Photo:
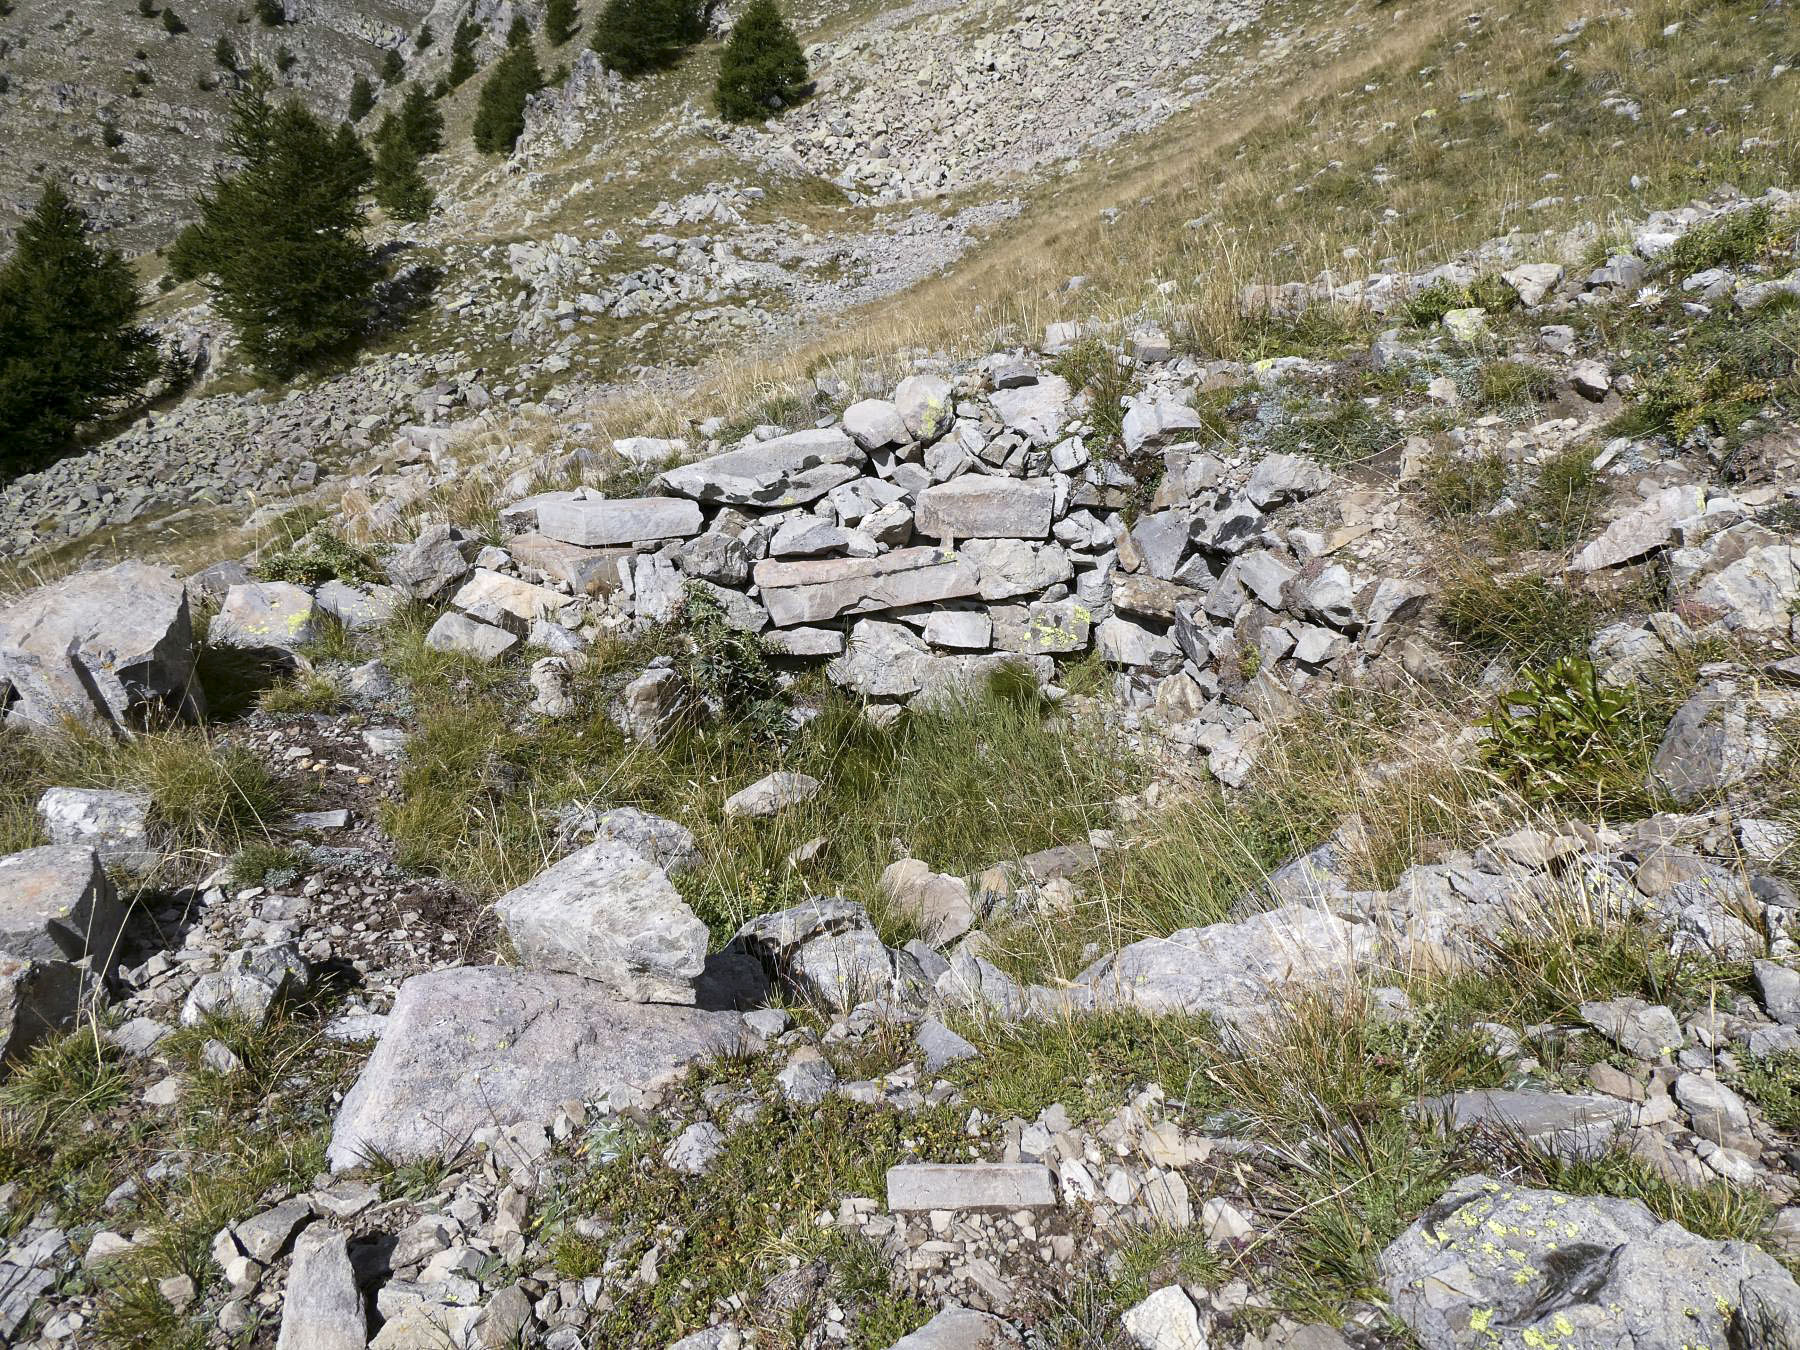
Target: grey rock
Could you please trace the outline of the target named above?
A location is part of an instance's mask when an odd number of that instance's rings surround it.
[[[288,1266],[288,1286],[281,1302],[281,1332],[275,1341],[275,1350],[363,1350],[369,1341],[369,1329],[362,1305],[362,1293],[356,1289],[356,1272],[349,1262],[349,1244],[341,1229],[313,1223],[293,1245],[293,1265]]]
[[[1191,516],[1184,510],[1172,510],[1142,515],[1131,530],[1131,540],[1142,560],[1142,567],[1151,577],[1167,581],[1175,576],[1187,551],[1192,524]]]
[[[905,991],[909,983],[923,981],[912,958],[884,947],[862,906],[841,899],[824,897],[753,919],[738,932],[727,950],[741,951],[760,961],[771,976],[799,995],[841,1012],[871,998]]]
[[[720,586],[741,587],[748,581],[752,561],[750,551],[742,539],[719,530],[711,530],[687,541],[677,547],[672,555],[677,569],[685,576],[710,582]]]
[[[80,1008],[83,990],[81,969],[66,961],[26,958],[0,951],[0,1063],[16,1059],[42,1040],[70,1024]],[[4,1267],[0,1267],[0,1280],[4,1277]]]
[[[110,790],[57,787],[46,790],[37,803],[37,816],[53,844],[92,848],[104,863],[139,872],[153,868],[161,855],[151,845],[149,837],[150,798],[143,794]]]
[[[968,883],[960,878],[934,873],[927,864],[917,859],[901,859],[884,869],[880,882],[882,891],[895,910],[916,925],[924,940],[933,947],[943,947],[970,931],[977,917]]]
[[[1484,1126],[1524,1139],[1544,1152],[1572,1159],[1600,1157],[1610,1150],[1629,1120],[1631,1104],[1610,1096],[1531,1091],[1477,1090],[1422,1101],[1421,1112],[1458,1131]]]
[[[1377,947],[1374,929],[1303,905],[1284,905],[1235,923],[1217,924],[1138,942],[1098,961],[1079,976],[1076,983],[1092,988],[1100,1005],[1134,1007],[1150,1013],[1209,1013],[1228,1025],[1250,1028],[1295,989],[1341,987],[1372,961]]]
[[[674,876],[692,870],[703,861],[694,833],[678,823],[631,807],[619,807],[601,811],[593,805],[573,804],[562,808],[557,817],[559,839],[615,843],[633,850]]]
[[[1741,691],[1730,681],[1715,681],[1692,694],[1680,707],[1666,729],[1652,763],[1651,786],[1665,788],[1678,803],[1686,806],[1742,784],[1773,761],[1781,743],[1775,728],[1785,718],[1800,713],[1800,695],[1771,691],[1759,693]]]
[[[628,845],[605,839],[585,846],[499,899],[494,907],[523,962],[532,968],[575,974],[596,982],[617,997],[635,1002],[694,1003],[694,983],[704,969],[708,940],[707,928],[683,901],[660,866]]]
[[[894,404],[911,438],[923,442],[935,441],[946,432],[954,418],[954,400],[950,384],[939,376],[917,375],[902,380],[895,390]]]
[[[1163,397],[1145,397],[1133,402],[1123,418],[1121,434],[1126,451],[1133,454],[1147,447],[1161,447],[1204,427],[1204,421],[1191,406]]]
[[[202,975],[189,990],[179,1015],[182,1026],[196,1026],[213,1017],[263,1024],[280,999],[307,986],[311,971],[293,943],[278,943],[238,950],[228,955],[219,971]]]
[[[1169,1285],[1152,1293],[1143,1300],[1123,1313],[1122,1322],[1125,1330],[1139,1350],[1208,1350],[1209,1342],[1199,1326],[1198,1314],[1193,1302],[1179,1285]]]
[[[1689,1116],[1693,1131],[1701,1137],[1754,1158],[1761,1151],[1751,1128],[1748,1110],[1742,1098],[1730,1088],[1714,1079],[1698,1073],[1689,1072],[1681,1075],[1673,1085],[1672,1094]]]
[[[609,717],[620,729],[635,740],[655,745],[674,724],[686,703],[686,686],[673,668],[657,667],[647,670],[627,684],[609,711]]]
[[[1011,388],[1000,388],[990,395],[990,402],[1008,430],[1026,437],[1034,447],[1046,447],[1060,440],[1066,421],[1072,391],[1066,381],[1058,376],[1043,376],[1034,383]]]
[[[1004,1211],[1055,1208],[1058,1190],[1054,1172],[1040,1163],[971,1163],[967,1164],[902,1164],[887,1170],[887,1208],[895,1212],[952,1211]]]
[[[291,654],[320,637],[322,613],[310,592],[299,586],[282,582],[261,582],[231,587],[208,629],[207,640],[212,645]]]
[[[1257,507],[1264,510],[1316,494],[1330,485],[1331,475],[1328,469],[1308,457],[1294,454],[1273,454],[1262,459],[1253,471],[1246,488],[1246,494]]]
[[[990,539],[1047,539],[1050,533],[1055,502],[1054,490],[1048,480],[1024,480],[971,474],[924,489],[915,508],[915,528],[920,535],[941,540]]]
[[[89,847],[52,845],[0,857],[0,950],[18,957],[79,960],[91,954],[97,972],[109,970],[125,921],[126,913],[96,851]]]
[[[1800,972],[1771,960],[1758,960],[1753,963],[1753,975],[1759,996],[1767,1013],[1777,1021],[1789,1026],[1800,1026]]]
[[[1654,1063],[1677,1052],[1686,1043],[1679,1021],[1667,1007],[1628,997],[1610,1001],[1584,1003],[1579,1007],[1582,1018],[1628,1054]]]
[[[1056,543],[1036,544],[1025,540],[1005,538],[1001,539],[972,539],[963,546],[959,556],[974,566],[980,579],[979,593],[982,600],[991,602],[1022,596],[1039,594],[1053,586],[1069,581],[1073,575],[1073,566],[1063,547]]]
[[[51,1270],[0,1263],[0,1337],[10,1338],[23,1323],[40,1296],[56,1283],[56,1273]]]
[[[830,681],[865,698],[892,698],[916,694],[926,686],[935,663],[927,644],[902,624],[864,620],[854,626],[842,656],[830,662],[826,672]]]
[[[915,1030],[916,1040],[923,1058],[925,1071],[929,1074],[936,1074],[952,1063],[980,1057],[978,1048],[935,1018],[927,1017],[921,1020]]]
[[[452,525],[438,524],[427,528],[410,544],[389,555],[384,565],[387,576],[396,589],[409,598],[423,602],[430,602],[442,598],[468,574],[469,565],[460,548],[460,537]]]
[[[426,635],[426,645],[434,650],[466,656],[484,663],[492,663],[520,645],[520,636],[503,628],[477,620],[456,611],[446,611],[433,624]]]
[[[911,433],[894,403],[885,400],[869,399],[850,405],[843,415],[843,428],[863,449],[872,451],[905,444],[911,439]]]
[[[1800,1288],[1775,1260],[1749,1244],[1702,1239],[1675,1222],[1659,1222],[1639,1201],[1570,1195],[1518,1187],[1477,1175],[1458,1181],[1379,1256],[1379,1265],[1392,1309],[1428,1350],[1488,1350],[1498,1331],[1510,1343],[1662,1350],[1739,1342],[1775,1345],[1800,1330]]]
[[[538,509],[539,533],[553,540],[586,547],[639,544],[691,537],[700,533],[704,522],[699,506],[687,497],[654,497],[623,499],[581,497],[546,503]]]
[[[1011,1350],[1024,1344],[1010,1324],[990,1314],[958,1306],[950,1306],[936,1313],[926,1325],[896,1341],[888,1350]]]
[[[1595,539],[1586,545],[1575,557],[1571,568],[1584,572],[1595,572],[1638,560],[1668,545],[1672,539],[1675,522],[1685,517],[1700,514],[1705,505],[1705,489],[1697,485],[1680,485],[1663,489],[1615,520]]]
[[[839,485],[857,478],[866,460],[865,452],[839,429],[797,432],[666,471],[655,482],[661,489],[704,502],[767,507],[805,505]]]
[[[373,632],[389,622],[401,601],[400,592],[389,586],[358,587],[333,578],[321,583],[315,590],[313,599],[322,613],[337,621],[347,631],[353,633]]]
[[[689,1175],[699,1175],[708,1170],[724,1149],[725,1137],[716,1125],[705,1121],[692,1123],[664,1150],[664,1161],[674,1170]]]
[[[755,579],[772,622],[779,628],[818,624],[838,618],[972,596],[979,593],[979,580],[974,566],[930,547],[900,549],[873,559],[827,559],[791,562],[768,560],[755,565]]]
[[[1170,637],[1116,615],[1102,621],[1098,629],[1097,644],[1101,657],[1112,664],[1153,669],[1165,673],[1171,673],[1180,662],[1180,652]]]
[[[513,537],[508,544],[518,567],[533,569],[568,586],[575,596],[611,595],[620,590],[624,582],[623,566],[633,557],[632,551],[624,548],[586,548],[532,533]]]
[[[963,610],[939,609],[927,616],[923,632],[926,642],[933,647],[960,650],[985,650],[992,644],[993,622],[988,613],[981,610]]]
[[[724,803],[724,813],[727,818],[747,817],[754,818],[767,818],[816,797],[822,788],[820,781],[808,775],[790,772],[774,772],[733,794]]]
[[[374,1150],[397,1161],[442,1157],[458,1152],[478,1129],[547,1121],[563,1102],[645,1092],[669,1082],[696,1061],[742,1050],[749,1035],[737,1013],[618,1001],[579,976],[494,967],[455,967],[410,978],[401,986],[380,1043],[336,1115],[328,1154],[334,1171],[362,1165]]]
[[[795,1050],[784,1067],[776,1076],[777,1086],[786,1100],[802,1106],[818,1105],[837,1087],[838,1079],[835,1071],[819,1050],[809,1046],[802,1046]]]
[[[69,717],[83,723],[136,731],[170,718],[194,718],[204,714],[204,701],[194,675],[195,649],[186,588],[170,573],[136,562],[124,562],[102,572],[79,574],[29,593],[0,612],[0,705],[8,724],[50,729]]]

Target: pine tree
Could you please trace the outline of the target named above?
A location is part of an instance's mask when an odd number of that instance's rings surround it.
[[[358,74],[353,81],[349,97],[347,116],[352,123],[359,122],[375,107],[376,97],[371,83],[366,76]]]
[[[480,36],[480,28],[470,19],[466,17],[459,22],[453,37],[451,62],[446,76],[449,86],[454,89],[468,80],[478,69],[475,53],[475,48]]]
[[[475,146],[484,153],[510,153],[523,130],[526,99],[543,86],[543,79],[531,44],[527,42],[508,48],[494,67],[480,93],[472,130]]]
[[[563,46],[579,31],[579,11],[574,0],[548,0],[544,13],[544,31],[552,46]]]
[[[86,220],[57,183],[46,186],[31,217],[19,227],[14,255],[0,271],[0,428],[0,481],[67,446],[79,425],[106,411],[117,400],[136,393],[157,372],[158,356],[151,332],[137,324],[140,302],[135,277],[117,250],[96,248],[84,236]]]
[[[283,0],[256,0],[256,15],[261,24],[266,27],[279,27],[287,21]]]
[[[278,72],[286,75],[297,64],[298,58],[289,47],[284,44],[278,47],[275,58],[275,65]]]
[[[443,147],[443,133],[444,121],[442,113],[425,89],[416,83],[410,83],[407,88],[399,113],[398,124],[415,159],[440,151]]]
[[[388,49],[384,56],[381,73],[384,83],[391,85],[404,78],[405,70],[404,60],[397,49]]]
[[[715,94],[715,106],[722,117],[730,121],[760,121],[810,94],[805,58],[798,41],[782,15],[775,0],[751,0],[735,24],[722,56]]]
[[[415,50],[422,52],[430,48],[434,41],[434,34],[429,22],[422,24],[415,40]]]
[[[161,16],[162,25],[166,33],[172,36],[176,36],[187,32],[188,28],[172,7],[164,7]]]
[[[515,47],[523,43],[529,42],[531,31],[528,23],[523,14],[515,14],[507,32],[506,43],[507,47]]]
[[[264,372],[283,378],[346,348],[365,326],[376,275],[373,254],[363,241],[364,210],[361,199],[371,174],[371,161],[347,125],[331,131],[294,98],[277,107],[269,101],[269,76],[254,69],[245,90],[234,100],[227,148],[245,164],[236,175],[218,178],[197,200],[202,220],[178,239],[170,260],[179,271],[204,277],[219,309],[233,325],[246,352]]]
[[[688,47],[704,38],[715,0],[608,0],[596,21],[591,45],[608,67],[630,78],[674,64]]]
[[[214,59],[217,65],[226,70],[235,72],[237,65],[237,59],[235,51],[227,35],[221,34],[215,42],[214,51]]]
[[[423,177],[418,159],[402,135],[389,135],[379,143],[375,161],[374,197],[392,218],[414,222],[427,219],[434,204],[434,195]]]

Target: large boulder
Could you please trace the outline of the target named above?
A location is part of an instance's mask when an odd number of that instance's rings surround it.
[[[614,840],[599,840],[566,857],[496,902],[496,909],[521,960],[530,967],[579,975],[605,987],[613,996],[635,1002],[694,1003],[696,996],[694,982],[704,970],[709,931],[677,893],[661,866],[630,845]]]
[[[1782,1346],[1800,1335],[1800,1285],[1773,1258],[1748,1243],[1704,1239],[1676,1223],[1658,1221],[1641,1202],[1517,1187],[1476,1174],[1456,1182],[1380,1255],[1379,1267],[1394,1312],[1429,1350],[1486,1350],[1498,1346],[1556,1346],[1614,1350],[1687,1350],[1695,1346]]]
[[[116,952],[126,913],[96,851],[85,847],[47,846],[0,858],[0,951],[27,958],[79,960],[93,955],[95,969],[104,972]]]
[[[1006,1350],[1023,1344],[1017,1332],[1005,1321],[986,1313],[958,1306],[950,1306],[938,1312],[928,1323],[894,1343],[888,1350]]]
[[[1670,720],[1651,765],[1650,787],[1666,791],[1682,806],[1703,801],[1741,785],[1771,765],[1784,750],[1780,724],[1800,714],[1800,692],[1756,689],[1740,685],[1735,679],[1717,679],[1693,693]]]
[[[288,1275],[276,1350],[363,1350],[367,1342],[366,1313],[343,1231],[324,1224],[307,1228],[295,1243],[294,1258]]]
[[[357,1167],[377,1154],[397,1162],[456,1154],[480,1130],[547,1121],[564,1102],[637,1095],[664,1085],[697,1061],[757,1047],[738,1014],[619,1001],[600,986],[577,976],[490,966],[449,968],[410,978],[400,988],[379,1044],[335,1117],[328,1156],[334,1171]]]
[[[462,551],[462,537],[453,525],[437,524],[427,528],[410,544],[397,550],[386,559],[385,570],[394,587],[411,599],[429,603],[443,596],[469,572],[469,564]]]
[[[125,562],[101,572],[80,574],[32,592],[0,613],[0,712],[9,724],[53,728],[67,719],[131,732],[173,718],[195,718],[204,713],[204,700],[194,676],[195,648],[186,588],[170,572],[135,562]]]

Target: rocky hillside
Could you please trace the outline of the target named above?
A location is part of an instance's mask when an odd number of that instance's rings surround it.
[[[46,175],[56,175],[112,242],[133,253],[163,246],[191,216],[192,194],[208,182],[221,155],[230,95],[253,62],[280,73],[280,84],[332,118],[344,117],[354,76],[365,75],[380,88],[380,70],[390,50],[408,60],[408,76],[434,78],[443,65],[441,50],[417,51],[416,36],[428,20],[446,41],[454,26],[425,2],[275,4],[267,14],[282,21],[268,24],[261,7],[206,0],[134,10],[120,0],[104,6],[25,0],[0,17],[0,110],[9,132],[9,151],[0,164],[0,233],[7,233],[31,211]],[[221,39],[234,53],[229,69],[217,57]],[[162,16],[175,14],[178,32]]]
[[[245,393],[222,341],[211,387],[8,492],[0,537],[22,562],[0,618],[0,1341],[21,1346],[990,1350],[1503,1350],[1800,1347],[1800,206],[1789,163],[1785,12],[1237,11],[936,3],[808,13],[819,94],[762,133],[723,129],[691,103],[712,56],[630,86],[583,58],[538,102],[519,154],[502,165],[452,151],[430,167],[447,208],[398,240],[447,269],[430,314],[344,373]],[[197,294],[170,292],[170,331],[218,335]],[[1491,200],[1471,169],[1509,165]]]

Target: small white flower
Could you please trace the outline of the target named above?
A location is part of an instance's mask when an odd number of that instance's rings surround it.
[[[1662,303],[1666,293],[1663,287],[1655,285],[1646,285],[1638,290],[1632,303],[1636,307],[1646,309],[1654,308]]]

